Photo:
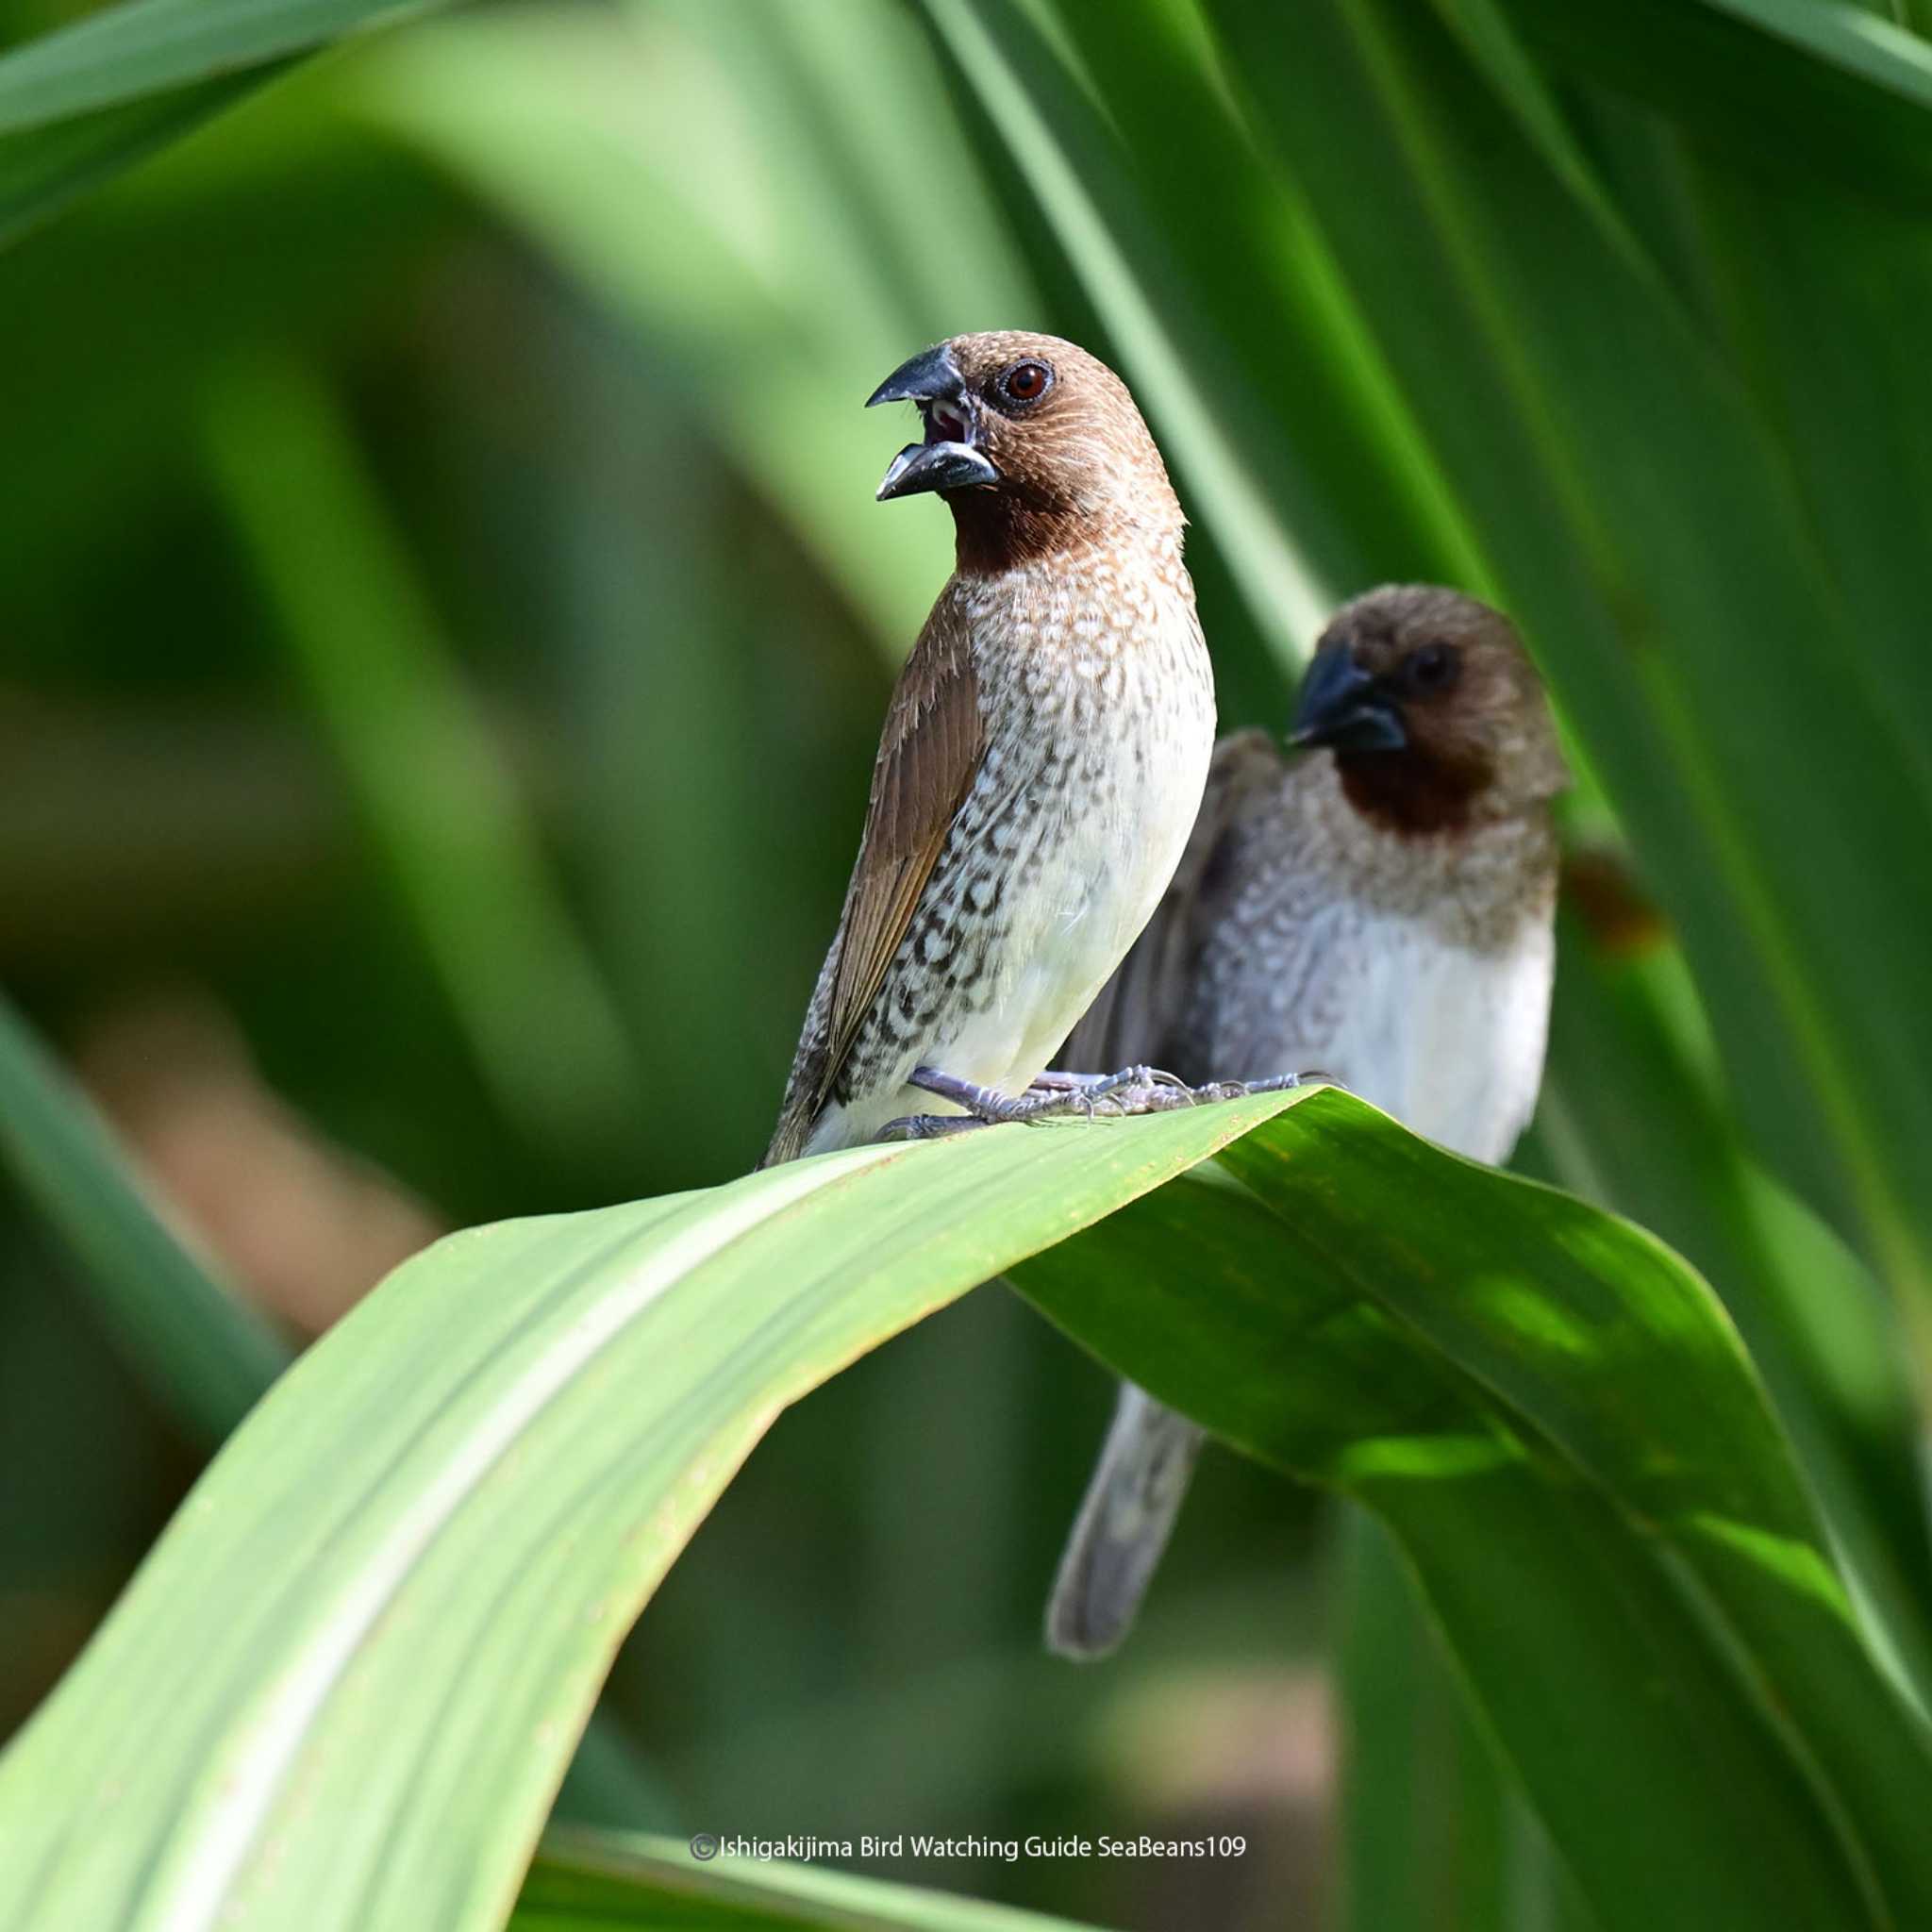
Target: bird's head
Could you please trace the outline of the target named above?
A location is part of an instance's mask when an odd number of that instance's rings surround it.
[[[1524,810],[1562,791],[1569,780],[1541,681],[1509,622],[1491,608],[1450,590],[1402,585],[1373,591],[1341,608],[1322,636],[1303,684],[1290,742],[1332,750],[1349,798],[1367,815],[1406,832],[1436,832]]]
[[[941,493],[956,515],[961,569],[998,569],[1129,534],[1177,536],[1183,520],[1157,447],[1124,383],[1095,357],[1060,338],[1024,332],[995,332],[958,336],[908,360],[876,389],[867,406],[906,400],[919,406],[925,435],[895,457],[876,492],[881,501],[929,491]]]

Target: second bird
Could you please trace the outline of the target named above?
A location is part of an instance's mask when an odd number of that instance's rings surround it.
[[[925,435],[896,457],[877,492],[882,499],[936,491],[954,514],[958,561],[903,671],[884,725],[860,847],[836,935],[816,985],[766,1164],[873,1140],[895,1118],[967,1097],[969,1107],[1023,1096],[1133,943],[1179,861],[1201,799],[1213,741],[1213,679],[1182,557],[1183,517],[1155,442],[1120,378],[1083,349],[1050,336],[997,333],[959,336],[907,362],[870,399],[918,405]]]
[[[1308,748],[1289,761],[1262,731],[1233,734],[1217,747],[1200,822],[1161,909],[1066,1049],[1070,1059],[1154,1060],[1192,1081],[1321,1070],[1422,1134],[1474,1160],[1504,1160],[1533,1110],[1541,1080],[1553,975],[1557,848],[1549,804],[1568,779],[1541,684],[1508,623],[1489,608],[1444,589],[1396,586],[1344,606],[1323,637],[1305,679],[1291,743]],[[1049,1646],[1072,1657],[1099,1655],[1128,1628],[1174,1521],[1202,1437],[1196,1426],[1128,1384],[1064,1556],[1046,1619]]]

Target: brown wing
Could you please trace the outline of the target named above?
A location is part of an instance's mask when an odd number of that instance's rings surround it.
[[[861,1022],[876,997],[953,823],[979,771],[986,740],[965,626],[949,606],[935,609],[901,675],[886,720],[873,778],[865,827],[835,943],[813,1002],[779,1122],[763,1165],[797,1157],[842,1070]]]
[[[1063,1045],[1054,1064],[1066,1071],[1109,1073],[1144,1061],[1194,1082],[1215,1076],[1213,1070],[1173,1064],[1186,1054],[1174,1043],[1189,1003],[1203,937],[1212,927],[1229,880],[1232,847],[1251,800],[1278,783],[1286,767],[1269,733],[1252,729],[1225,736],[1216,744],[1200,812],[1176,872],[1147,926]]]

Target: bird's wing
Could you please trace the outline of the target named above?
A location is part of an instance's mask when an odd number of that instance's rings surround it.
[[[797,1156],[832,1091],[863,1019],[876,997],[960,807],[971,790],[986,749],[985,732],[965,623],[943,603],[931,616],[901,675],[891,704],[874,773],[864,830],[832,955],[828,958],[766,1164]]]
[[[1055,1065],[1067,1071],[1110,1073],[1140,1062],[1151,1063],[1192,1080],[1218,1077],[1212,1072],[1169,1064],[1181,1054],[1178,1034],[1191,996],[1203,936],[1213,927],[1229,876],[1232,843],[1252,803],[1280,782],[1285,763],[1269,733],[1250,729],[1225,736],[1216,744],[1197,821],[1174,876],[1147,926],[1059,1051]]]

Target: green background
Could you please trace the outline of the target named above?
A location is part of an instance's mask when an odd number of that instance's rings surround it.
[[[1924,613],[1932,551],[1932,60],[1906,20],[1806,0],[1614,7],[1362,0],[996,4],[655,4],[481,8],[371,36],[305,67],[39,226],[33,130],[102,96],[0,87],[0,204],[23,228],[0,262],[0,979],[86,1079],[232,1274],[294,1329],[321,1325],[429,1229],[724,1180],[760,1150],[850,858],[889,680],[947,565],[943,512],[870,500],[903,427],[858,406],[910,349],[961,328],[1037,325],[1089,341],[1129,375],[1176,470],[1227,725],[1283,721],[1297,658],[1333,600],[1391,576],[1453,580],[1514,608],[1551,678],[1587,779],[1574,803],[1552,1082],[1524,1164],[1652,1224],[1707,1272],[1740,1324],[1907,1673],[1924,1667],[1932,1593],[1911,1384],[1932,1254],[1932,741]],[[1376,1544],[1252,1464],[1211,1457],[1133,1646],[1089,1673],[1039,1655],[1038,1609],[1109,1398],[1107,1378],[1009,1295],[984,1292],[919,1326],[777,1423],[625,1649],[578,1812],[675,1833],[1245,1831],[1256,1850],[1207,1877],[980,1861],[891,1873],[1128,1926],[1291,1924],[1327,1898],[1352,1833],[1397,1830],[1409,1901],[1350,1894],[1359,1925],[1474,1924],[1542,1855],[1498,1792]],[[127,1337],[76,1262],[10,1197],[0,1224],[0,1722],[17,1722],[80,1644],[207,1454],[225,1397]],[[1334,1657],[1381,1632],[1362,1682],[1417,1681],[1356,1758],[1415,1771],[1412,1815],[1335,1814]],[[64,15],[9,4],[0,32],[23,42]]]

